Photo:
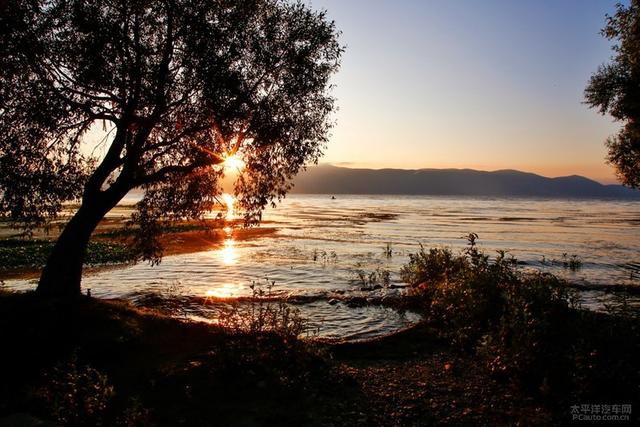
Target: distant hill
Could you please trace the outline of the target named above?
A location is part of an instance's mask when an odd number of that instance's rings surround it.
[[[325,165],[311,167],[297,176],[292,193],[323,194],[382,194],[427,195],[491,196],[608,198],[640,199],[640,191],[627,188],[620,185],[604,185],[590,179],[576,175],[554,178],[550,178],[514,170],[482,171],[467,169],[423,169],[415,170],[393,169],[355,169]]]

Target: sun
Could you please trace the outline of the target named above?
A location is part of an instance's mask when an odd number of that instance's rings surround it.
[[[223,162],[224,169],[227,171],[239,171],[243,169],[245,165],[244,161],[236,154],[226,155]]]

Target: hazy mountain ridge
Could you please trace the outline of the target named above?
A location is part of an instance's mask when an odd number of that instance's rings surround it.
[[[629,199],[640,199],[640,191],[627,188],[620,185],[604,185],[582,176],[574,175],[564,177],[550,178],[531,173],[514,170],[482,171],[470,169],[420,169],[416,170],[394,169],[356,169],[326,165],[312,166],[306,171],[299,174],[294,181],[293,193],[324,194],[373,194],[491,196],[546,197],[624,198]]]

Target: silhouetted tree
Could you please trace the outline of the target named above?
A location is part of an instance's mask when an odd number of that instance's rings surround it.
[[[144,196],[135,215],[146,260],[160,257],[156,238],[159,220],[199,217],[216,203],[224,158],[239,151],[247,165],[236,186],[239,204],[255,219],[264,207],[287,192],[291,178],[308,162],[316,162],[326,142],[334,101],[330,94],[329,77],[337,70],[342,51],[336,29],[323,12],[315,12],[303,4],[274,0],[8,0],[0,18],[0,211],[23,227],[42,226],[57,215],[66,201],[81,200],[79,208],[60,234],[39,280],[38,292],[54,295],[78,294],[86,245],[99,222],[132,188],[143,188]],[[95,159],[80,148],[84,138],[98,126],[109,134],[103,142],[104,155]]]
[[[615,166],[617,173],[623,184],[636,188],[640,187],[640,1],[632,0],[629,6],[618,4],[615,16],[607,16],[607,24],[601,33],[604,37],[615,42],[613,47],[614,55],[611,62],[600,66],[592,76],[585,90],[586,103],[593,108],[597,108],[602,115],[608,113],[616,120],[624,122],[624,126],[617,135],[610,137],[607,141],[608,151],[608,161]]]

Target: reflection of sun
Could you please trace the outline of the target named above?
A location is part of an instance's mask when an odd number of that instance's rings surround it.
[[[236,154],[228,155],[224,157],[223,165],[226,172],[233,171],[239,171],[244,168],[245,164],[243,160]]]
[[[220,299],[228,298],[232,298],[238,295],[239,287],[234,284],[227,283],[219,287],[212,289],[210,289],[205,292],[205,296],[208,298],[222,298]]]
[[[222,197],[227,209],[226,215],[226,219],[228,220],[232,220],[235,216],[234,209],[235,198],[231,195],[227,193],[223,193]]]
[[[232,265],[236,263],[237,259],[237,253],[235,247],[235,240],[229,238],[224,241],[224,246],[221,250],[222,260],[225,265]]]

